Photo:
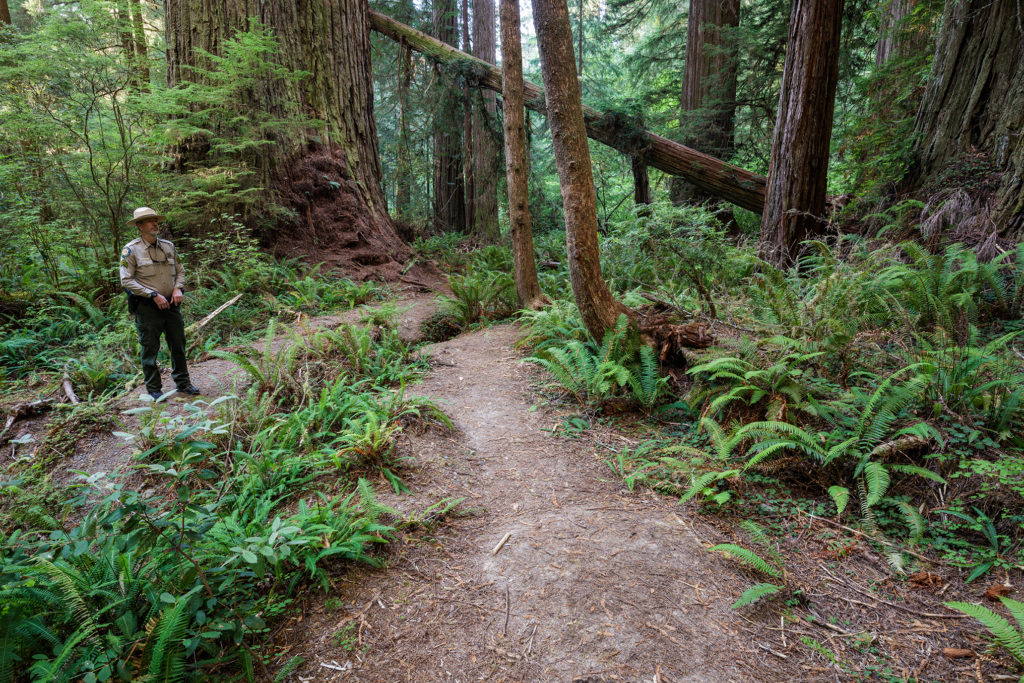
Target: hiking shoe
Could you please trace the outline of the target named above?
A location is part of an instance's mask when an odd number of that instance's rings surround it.
[[[196,387],[191,384],[186,386],[177,388],[177,392],[183,394],[193,396],[201,395],[202,392]]]
[[[163,395],[162,391],[149,391],[148,394],[150,396],[155,400],[153,401],[158,401]]]

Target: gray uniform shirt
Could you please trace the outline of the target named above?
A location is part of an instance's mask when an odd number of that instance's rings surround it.
[[[140,237],[127,244],[121,251],[120,268],[120,282],[127,290],[140,297],[150,298],[155,291],[169,300],[175,288],[184,289],[184,272],[174,246],[170,241],[158,238],[155,244],[151,245]]]

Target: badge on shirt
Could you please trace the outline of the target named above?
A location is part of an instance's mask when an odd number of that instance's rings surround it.
[[[126,265],[126,259],[131,253],[130,247],[125,246],[121,253],[121,263]]]

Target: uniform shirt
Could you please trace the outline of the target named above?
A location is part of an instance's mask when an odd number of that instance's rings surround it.
[[[127,244],[121,251],[120,268],[120,283],[130,292],[140,297],[151,298],[154,291],[170,299],[175,288],[184,289],[184,271],[173,244],[168,240],[157,238],[156,244],[150,245],[140,237]]]

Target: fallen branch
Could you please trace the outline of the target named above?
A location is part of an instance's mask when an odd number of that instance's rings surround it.
[[[67,398],[74,405],[81,403],[74,390],[70,377],[67,371],[65,370],[62,381],[62,387]]]
[[[37,414],[49,409],[54,402],[54,399],[41,399],[28,403],[24,403],[18,404],[9,409],[7,419],[4,427],[0,434],[0,443],[7,441],[4,437],[10,427],[19,419]]]
[[[218,316],[223,311],[238,301],[242,297],[243,293],[239,293],[199,321],[190,326],[186,330],[187,335],[197,332]]]

